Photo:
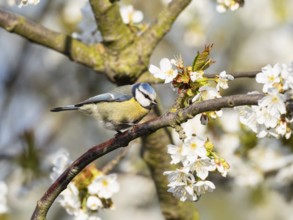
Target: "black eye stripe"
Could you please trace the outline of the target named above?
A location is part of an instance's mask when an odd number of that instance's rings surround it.
[[[138,88],[138,92],[139,90],[143,96],[147,99],[151,101],[152,101],[152,100],[149,95],[145,94],[143,91]]]

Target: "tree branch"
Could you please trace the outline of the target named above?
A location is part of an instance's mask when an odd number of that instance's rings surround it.
[[[257,74],[262,71],[248,71],[246,72],[230,72],[229,74],[233,75],[234,78],[254,78],[256,75]],[[218,75],[220,74],[218,73],[208,73],[204,75],[207,77],[208,77],[212,78],[217,76]]]
[[[144,48],[146,54],[151,54],[156,46],[164,36],[171,28],[173,24],[178,16],[185,8],[191,1],[192,0],[173,0],[170,4],[161,11],[157,18],[152,24],[143,34],[137,42],[136,48]]]
[[[138,79],[137,81],[140,82],[147,82],[153,84],[160,84],[164,83],[164,80],[157,78],[155,78],[153,74],[152,75],[149,71],[145,71]],[[257,75],[256,74],[260,72],[261,71],[250,71],[246,72],[231,72],[227,74],[231,74],[235,79],[240,78],[253,78]],[[208,78],[214,78],[220,74],[218,73],[205,73],[204,76]]]
[[[85,65],[93,68],[98,71],[104,71],[104,60],[101,55],[98,51],[96,47],[89,46],[79,41],[74,39],[67,35],[53,31],[43,26],[28,20],[22,16],[16,15],[12,13],[0,9],[0,26],[9,32],[15,33],[35,43],[49,48],[59,52],[65,55],[74,61]]]
[[[194,116],[202,112],[218,110],[222,108],[230,108],[243,105],[256,105],[263,96],[262,94],[255,94],[253,95],[236,95],[195,103],[188,107],[178,112],[172,113],[169,112],[153,120],[134,126],[130,129],[99,145],[94,146],[81,156],[66,169],[63,173],[49,188],[43,196],[38,202],[35,210],[32,216],[31,220],[44,220],[50,207],[59,194],[64,190],[73,178],[84,168],[93,161],[98,158],[116,149],[127,146],[129,142],[139,137],[150,134],[161,128],[169,126],[172,122],[181,123],[187,121],[192,114]]]
[[[131,43],[134,39],[134,35],[123,21],[120,14],[120,9],[118,3],[112,3],[108,0],[90,0],[90,4],[92,8],[98,28],[102,35],[104,44],[111,49],[120,50],[124,48]]]

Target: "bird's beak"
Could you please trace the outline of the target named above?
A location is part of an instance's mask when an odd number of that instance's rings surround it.
[[[155,99],[152,103],[155,105],[157,105],[157,101]]]

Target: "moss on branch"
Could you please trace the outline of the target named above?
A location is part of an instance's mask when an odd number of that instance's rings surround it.
[[[90,0],[90,4],[92,8],[96,21],[98,28],[102,35],[105,46],[113,50],[121,50],[134,41],[135,35],[131,31],[129,27],[125,24],[124,24],[120,14],[120,9],[118,3],[112,3],[108,0]]]
[[[99,71],[104,71],[104,60],[102,54],[97,51],[95,47],[87,45],[65,34],[56,32],[49,29],[39,24],[33,22],[27,19],[22,16],[16,15],[12,13],[4,11],[0,9],[0,27],[8,31],[19,35],[35,43],[49,48],[59,52],[67,56],[72,60],[79,63],[89,66]]]

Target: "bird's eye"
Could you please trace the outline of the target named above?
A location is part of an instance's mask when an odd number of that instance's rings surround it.
[[[151,101],[153,101],[153,100],[149,95],[142,91],[138,88],[138,91],[147,99]]]

